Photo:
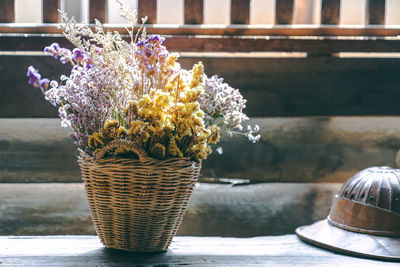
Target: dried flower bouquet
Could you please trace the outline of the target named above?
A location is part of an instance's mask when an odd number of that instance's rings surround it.
[[[41,89],[47,100],[57,107],[63,126],[72,128],[75,144],[89,155],[95,156],[101,148],[114,140],[130,140],[152,157],[158,159],[165,159],[175,157],[188,157],[197,161],[204,159],[212,152],[211,145],[218,143],[221,131],[226,131],[230,136],[234,133],[246,135],[251,142],[256,142],[261,137],[252,135],[259,130],[258,126],[248,127],[244,132],[242,123],[249,119],[243,112],[246,101],[237,89],[232,88],[217,76],[206,77],[201,61],[190,70],[183,69],[178,62],[178,54],[169,52],[163,44],[164,38],[157,35],[146,36],[146,32],[142,25],[135,35],[133,26],[137,24],[137,13],[126,7],[121,1],[117,0],[121,6],[122,14],[133,27],[127,28],[131,42],[125,41],[119,33],[104,32],[102,25],[97,21],[93,32],[89,26],[77,24],[75,20],[68,18],[65,13],[61,12],[62,22],[61,27],[65,36],[76,48],[71,51],[54,43],[44,49],[45,53],[59,60],[62,64],[69,63],[73,66],[69,76],[61,76],[60,83],[43,78],[34,67],[30,66],[27,74],[30,84]],[[123,149],[117,149],[105,155],[109,157],[128,157],[132,154]],[[216,150],[221,153],[222,148]]]
[[[253,144],[261,137],[252,135],[260,129],[249,125],[246,132],[241,124],[249,118],[243,113],[246,101],[237,89],[231,87],[216,76],[206,77],[201,61],[190,70],[181,69],[177,53],[169,53],[163,44],[164,38],[157,35],[147,36],[143,24],[135,35],[133,26],[137,24],[137,15],[117,0],[121,4],[122,15],[133,25],[127,29],[130,36],[130,42],[125,41],[119,33],[106,32],[98,21],[93,32],[89,26],[77,24],[73,18],[69,19],[65,13],[61,13],[63,22],[61,26],[65,36],[76,48],[71,51],[54,43],[45,48],[44,52],[59,60],[64,64],[69,63],[73,66],[69,76],[61,76],[60,83],[42,77],[34,67],[30,66],[27,74],[31,85],[41,89],[47,100],[57,107],[63,126],[71,127],[73,131],[72,137],[80,151],[79,162],[93,221],[100,239],[107,247],[132,251],[144,252],[166,250],[177,231],[187,207],[191,193],[199,175],[201,163],[212,151],[211,145],[218,143],[222,130],[230,135],[234,133],[246,135]],[[216,148],[218,152],[222,153],[222,148]]]

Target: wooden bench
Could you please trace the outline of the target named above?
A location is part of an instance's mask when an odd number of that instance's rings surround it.
[[[276,0],[275,25],[250,25],[250,0],[231,0],[231,25],[219,26],[203,24],[203,0],[184,0],[185,25],[175,26],[157,24],[156,0],[139,0],[139,14],[149,16],[148,33],[159,33],[168,37],[165,44],[170,50],[182,53],[181,64],[187,67],[199,60],[204,62],[208,74],[219,74],[235,87],[240,88],[248,101],[248,115],[256,118],[252,122],[262,125],[262,143],[252,146],[242,140],[223,138],[224,156],[212,155],[204,164],[202,181],[216,181],[227,185],[202,183],[195,193],[181,232],[186,235],[212,235],[243,236],[292,233],[296,226],[309,223],[326,216],[333,196],[343,181],[360,169],[374,165],[398,166],[397,152],[400,144],[400,123],[398,103],[400,79],[400,61],[394,52],[400,52],[400,27],[384,25],[385,1],[368,1],[367,24],[362,26],[339,26],[340,1],[322,0],[321,25],[293,25],[294,0]],[[84,199],[80,176],[68,130],[60,128],[56,112],[51,105],[45,102],[40,92],[29,87],[25,75],[27,67],[32,64],[52,78],[68,71],[68,67],[59,65],[53,58],[38,56],[44,47],[54,41],[71,48],[57,29],[59,0],[43,0],[43,23],[31,25],[14,24],[14,0],[1,0],[0,5],[0,153],[0,201],[0,211],[7,216],[0,219],[0,230],[2,235],[55,234],[94,234]],[[90,3],[90,22],[96,17],[106,23],[106,0],[92,1]],[[379,57],[363,54],[358,57],[341,57],[346,53],[378,53]],[[106,25],[109,30],[126,31],[120,26]],[[219,178],[243,178],[238,187],[237,180],[224,180]],[[219,192],[223,198],[212,197],[214,192]],[[226,227],[226,218],[230,219],[232,227]],[[59,201],[54,201],[55,196],[60,196]]]

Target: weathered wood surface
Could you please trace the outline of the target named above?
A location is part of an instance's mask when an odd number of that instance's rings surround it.
[[[231,24],[249,24],[250,20],[250,0],[232,0],[231,3]]]
[[[141,18],[144,18],[146,15],[148,19],[146,23],[150,24],[154,24],[157,23],[157,18],[156,20],[157,14],[157,0],[138,0],[138,13],[139,23],[141,23]]]
[[[334,24],[339,24],[340,12],[340,0],[322,0],[321,5],[321,24],[327,25]]]
[[[222,35],[229,36],[286,36],[312,36],[315,38],[323,36],[345,36],[352,37],[356,36],[385,37],[397,37],[400,33],[400,27],[393,26],[389,27],[382,25],[357,26],[353,25],[283,25],[239,25],[241,24],[223,26],[215,25],[176,25],[150,24],[145,26],[148,34],[174,35],[214,35],[218,36]],[[58,24],[35,24],[31,25],[21,24],[8,24],[0,23],[0,37],[7,33],[54,34],[61,34]],[[104,24],[105,31],[116,31],[122,34],[126,34],[126,27],[108,24]],[[140,25],[136,25],[137,29]]]
[[[132,253],[104,248],[96,236],[49,236],[39,237],[35,236],[17,237],[10,236],[0,237],[0,246],[1,250],[0,259],[3,265],[56,266],[130,266],[134,265],[149,266],[246,266],[358,266],[363,267],[374,266],[398,266],[397,263],[386,262],[352,257],[336,253],[306,244],[301,241],[294,234],[274,237],[268,236],[249,238],[193,237],[176,237],[167,252],[155,253]]]
[[[187,24],[203,24],[203,0],[185,0],[184,5],[184,23]]]
[[[293,16],[294,0],[276,0],[275,21],[276,24],[292,24],[293,20]]]
[[[96,19],[103,23],[105,23],[107,20],[107,1],[109,0],[89,0],[89,19],[90,23],[94,23]]]
[[[384,0],[367,0],[367,24],[376,25],[381,25],[385,24],[385,7],[386,1]]]
[[[327,216],[334,196],[339,190],[341,184],[291,184],[275,183],[233,186],[229,185],[200,183],[196,186],[190,201],[189,207],[179,231],[178,235],[217,236],[232,236],[241,237],[263,235],[273,235],[293,233],[296,227],[314,222]],[[0,235],[43,235],[66,234],[91,234],[95,233],[90,217],[83,184],[76,184],[51,183],[47,184],[0,184]],[[0,257],[3,252],[0,248]]]
[[[0,1],[0,23],[13,23],[15,19],[14,0],[4,0]]]
[[[253,58],[233,57],[229,58],[201,56],[197,57],[185,57],[178,59],[182,66],[189,69],[198,61],[202,61],[205,67],[205,71],[209,76],[217,74],[225,78],[226,82],[239,89],[247,100],[246,114],[252,117],[310,116],[361,115],[400,115],[400,111],[397,100],[400,96],[400,76],[397,72],[400,68],[400,60],[396,58],[333,58],[323,57],[301,58]],[[68,74],[72,66],[61,64],[56,60],[48,56],[0,56],[0,91],[3,97],[0,97],[0,117],[6,118],[39,117],[57,117],[57,110],[45,100],[39,90],[31,87],[27,82],[26,70],[31,64],[40,70],[43,76],[52,79],[59,79],[60,74]]]
[[[251,120],[250,125],[259,124],[261,128],[261,142],[252,145],[246,138],[239,136],[233,138],[223,135],[220,145],[225,149],[222,155],[214,153],[203,163],[201,182],[208,178],[243,178],[253,182],[342,182],[358,171],[374,165],[386,165],[394,167],[400,167],[400,158],[397,154],[400,144],[400,117],[299,117],[295,118],[263,118]],[[71,132],[68,128],[60,128],[60,119],[0,119],[0,178],[0,182],[81,182],[81,176],[76,160],[76,150],[69,136]]]
[[[43,9],[43,23],[58,23],[59,21],[59,15],[58,10],[60,7],[60,1],[58,0],[43,0],[43,5],[42,3]]]
[[[312,37],[286,38],[278,36],[261,36],[257,37],[245,36],[244,37],[238,36],[230,38],[221,36],[197,38],[193,36],[170,36],[165,40],[164,44],[170,51],[181,52],[297,52],[320,53],[355,52],[400,52],[400,38],[387,39],[383,37],[369,37],[361,38],[357,37],[349,38],[344,38],[328,37],[323,39],[318,37]],[[74,48],[62,35],[45,36],[34,34],[2,34],[0,37],[0,51],[42,51],[44,44],[56,42],[68,48]]]

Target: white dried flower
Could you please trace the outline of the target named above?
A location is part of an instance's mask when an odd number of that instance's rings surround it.
[[[50,83],[50,87],[58,87],[58,82],[54,80],[53,79]]]
[[[204,78],[205,84],[205,89],[200,98],[200,104],[201,108],[205,113],[205,121],[207,125],[214,124],[221,117],[223,123],[222,127],[228,130],[236,128],[240,130],[242,129],[241,123],[249,119],[243,112],[246,101],[238,90],[233,88],[224,82],[223,78],[219,78],[216,74],[210,78],[206,77]]]
[[[247,136],[250,142],[255,143],[255,137],[250,133],[248,133]]]

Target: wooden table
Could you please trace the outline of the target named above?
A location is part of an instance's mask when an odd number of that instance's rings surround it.
[[[134,265],[147,266],[179,266],[183,265],[192,266],[329,266],[400,266],[396,263],[377,261],[352,257],[338,254],[303,243],[294,235],[285,235],[283,236],[272,236],[248,238],[196,237],[179,236],[175,238],[169,250],[163,253],[132,253],[104,248],[96,236],[8,236],[0,237],[0,266],[13,266],[17,265],[34,266],[130,266]]]

